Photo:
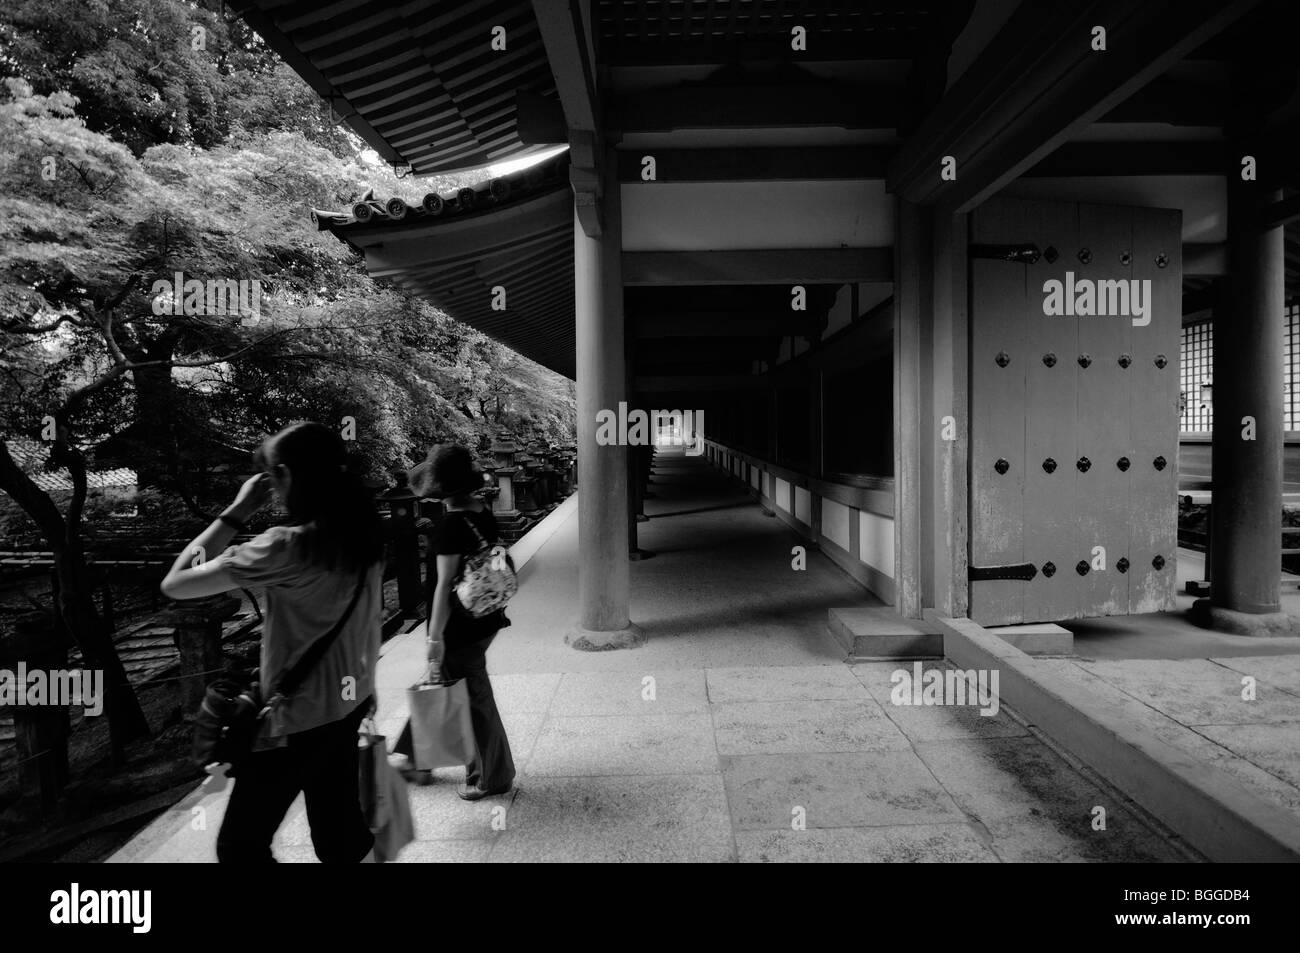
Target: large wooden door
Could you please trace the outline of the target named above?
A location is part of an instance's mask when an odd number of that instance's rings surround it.
[[[970,617],[979,623],[993,625],[1148,612],[1173,608],[1175,587],[1179,329],[1181,322],[1181,215],[1180,211],[996,199],[972,213],[970,244]]]

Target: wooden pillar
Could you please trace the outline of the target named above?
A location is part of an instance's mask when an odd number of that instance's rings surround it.
[[[808,425],[809,429],[808,474],[812,479],[820,479],[824,476],[823,427],[823,374],[821,370],[810,366],[808,384]],[[819,543],[821,534],[821,496],[815,492],[810,492],[809,526],[813,543]]]
[[[616,412],[627,396],[622,302],[621,237],[617,180],[610,172],[614,167],[612,154],[605,155],[604,190],[599,200],[603,223],[595,236],[586,233],[576,204],[590,198],[580,194],[575,196],[574,247],[577,403],[578,409],[579,550],[579,620],[565,640],[575,648],[590,650],[631,647],[643,638],[629,618],[629,550],[628,447],[612,445],[602,447],[596,443],[597,414],[603,410]]]
[[[894,527],[896,608],[902,617],[921,618],[923,605],[922,578],[923,571],[922,496],[921,473],[922,443],[929,436],[930,422],[923,419],[921,392],[923,377],[921,321],[930,306],[926,267],[931,255],[927,209],[899,199],[896,217],[894,318],[893,352],[894,362],[894,443],[895,517]]]
[[[969,609],[968,551],[969,502],[968,475],[969,418],[968,413],[968,324],[967,215],[940,215],[934,219],[933,243],[934,259],[933,303],[930,337],[932,427],[927,437],[933,450],[926,477],[930,486],[933,517],[928,537],[933,548],[933,579],[927,585],[927,605],[952,618],[966,617]],[[945,418],[951,416],[952,430],[945,434]]]
[[[1283,429],[1283,379],[1284,251],[1282,227],[1262,229],[1255,222],[1260,205],[1281,200],[1282,193],[1228,174],[1229,315],[1216,308],[1214,330],[1214,419],[1212,453],[1213,502],[1211,603],[1217,607],[1252,614],[1280,612]]]
[[[897,610],[906,617],[919,618],[927,607],[953,617],[965,617],[969,607],[967,533],[969,520],[967,474],[968,422],[967,391],[967,219],[900,201],[897,219],[894,352],[895,386],[895,586]]]

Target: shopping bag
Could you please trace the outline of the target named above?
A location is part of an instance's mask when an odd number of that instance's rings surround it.
[[[467,686],[464,680],[442,681],[425,680],[408,688],[413,767],[420,770],[468,765],[474,758],[474,742]]]
[[[361,804],[366,821],[375,839],[374,852],[376,861],[381,863],[394,861],[402,848],[414,840],[414,827],[406,781],[389,764],[385,737],[364,730],[359,736],[360,758],[360,784]]]

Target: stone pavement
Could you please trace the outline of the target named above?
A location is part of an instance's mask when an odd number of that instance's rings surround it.
[[[1163,740],[1205,764],[1211,765],[1260,797],[1300,816],[1300,653],[1203,659],[1039,660],[1041,664],[1087,688],[1134,723],[1146,726]],[[1255,643],[1280,641],[1244,639]],[[1248,693],[1247,677],[1254,683]]]
[[[454,794],[457,771],[441,771],[435,784],[409,788],[419,839],[403,853],[402,861],[1126,861],[1186,859],[1186,849],[1102,781],[1048,745],[1005,709],[987,718],[972,708],[900,707],[890,703],[892,663],[843,664],[843,653],[825,629],[827,608],[875,601],[815,550],[802,573],[791,569],[790,547],[799,542],[779,521],[765,517],[701,460],[679,457],[661,461],[639,544],[657,555],[632,567],[632,616],[650,635],[645,647],[622,652],[580,653],[564,645],[562,636],[577,614],[577,517],[567,518],[525,567],[508,627],[489,651],[489,666],[519,771],[516,789],[508,796],[467,805]],[[159,818],[114,859],[143,861],[210,860],[224,796],[187,800]],[[394,737],[404,720],[404,689],[423,671],[423,636],[417,631],[388,642],[379,671],[380,728]],[[300,803],[277,836],[277,857],[289,861],[314,860]],[[204,807],[207,830],[193,831],[194,807]],[[1094,829],[1098,806],[1105,809],[1105,830]]]

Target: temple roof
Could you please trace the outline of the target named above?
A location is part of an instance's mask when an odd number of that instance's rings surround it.
[[[516,92],[553,99],[556,88],[530,2],[453,2],[433,0],[375,3],[370,0],[232,0],[231,7],[327,102],[338,116],[388,163],[408,165],[418,175],[472,169],[543,151],[547,146],[526,144],[520,140],[515,108]],[[493,30],[501,30],[505,49],[493,49]]]
[[[567,154],[529,168],[455,193],[429,193],[420,207],[410,207],[400,200],[359,202],[347,211],[312,211],[313,222],[362,252],[371,276],[390,279],[429,301],[450,316],[473,327],[536,362],[572,379],[575,364],[573,249],[573,204],[567,176]]]

